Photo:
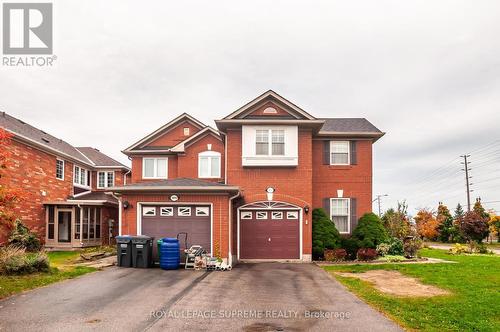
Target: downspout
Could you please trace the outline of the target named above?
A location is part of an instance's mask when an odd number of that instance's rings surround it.
[[[227,135],[225,133],[221,132],[220,133],[225,136],[224,143],[224,153],[225,169],[224,184],[227,184],[227,172],[228,174],[227,167],[228,160],[227,155],[227,145],[228,147],[227,140]]]
[[[118,235],[121,236],[122,234],[122,198],[115,195],[114,193],[110,192],[110,195],[116,199],[117,199],[119,204],[118,219],[118,226],[119,230]]]
[[[125,173],[123,177],[123,182],[125,186],[127,183],[127,175],[131,173],[131,170],[129,170],[129,171]]]
[[[228,265],[232,267],[233,263],[232,248],[232,224],[233,220],[232,207],[232,201],[241,195],[239,190],[238,193],[235,195],[229,198],[229,238]]]

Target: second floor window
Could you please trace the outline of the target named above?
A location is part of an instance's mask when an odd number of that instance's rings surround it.
[[[168,158],[143,158],[143,179],[168,179]]]
[[[64,180],[64,160],[56,159],[56,178],[62,180]]]
[[[101,171],[99,172],[98,173],[98,181],[97,186],[98,188],[102,188],[113,187],[114,185],[114,171],[104,172],[105,171]]]
[[[331,141],[330,144],[330,164],[333,165],[348,165],[349,163],[349,141]]]
[[[74,184],[83,186],[88,187],[90,187],[90,171],[88,171],[88,170],[78,166],[74,166]]]
[[[263,129],[257,129],[256,132],[256,155],[267,155],[280,156],[285,155],[285,131],[280,129],[273,130]]]
[[[199,154],[198,168],[199,172],[198,177],[201,178],[221,178],[221,154],[217,152],[213,151],[207,151]]]

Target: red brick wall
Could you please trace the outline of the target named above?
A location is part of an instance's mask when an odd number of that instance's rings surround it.
[[[227,134],[228,157],[227,174],[227,182],[232,185],[236,185],[240,186],[244,200],[244,204],[255,201],[266,200],[266,188],[271,187],[276,188],[273,200],[279,200],[291,203],[301,207],[313,205],[312,182],[312,134],[310,130],[299,130],[298,137],[299,144],[298,149],[299,159],[297,167],[242,167],[241,159],[242,157],[242,137],[241,130],[229,130]],[[311,254],[311,212],[307,215],[303,214],[303,254]],[[236,227],[236,219],[233,220],[234,227]],[[233,242],[235,249],[236,252],[235,242]]]
[[[207,151],[207,144],[212,144],[212,151],[215,151],[221,153],[221,178],[215,179],[202,179],[208,181],[222,181],[224,177],[225,164],[224,157],[224,146],[222,141],[218,139],[211,135],[207,135],[197,141],[191,145],[187,147],[185,155],[179,155],[178,160],[178,177],[198,178],[198,155],[199,153]]]
[[[328,198],[337,197],[337,190],[340,189],[344,191],[343,196],[346,198],[357,198],[357,217],[361,217],[364,213],[372,211],[372,142],[368,140],[361,140],[357,141],[357,165],[338,166],[323,165],[323,140],[313,140],[313,208],[323,207],[323,198]]]
[[[229,222],[228,210],[229,198],[227,195],[201,194],[179,194],[179,200],[175,203],[213,203],[213,208],[212,212],[213,218],[213,226],[212,230],[213,238],[213,246],[215,251],[216,244],[219,244],[222,258],[228,258]],[[122,211],[122,234],[137,235],[137,203],[146,202],[163,202],[166,204],[172,204],[169,199],[171,193],[163,193],[159,194],[123,194],[122,201],[127,201],[132,205],[127,209]]]
[[[171,129],[166,133],[157,138],[146,145],[149,146],[174,146],[184,140],[193,135],[201,129],[195,126],[189,121],[183,121]],[[187,136],[185,136],[183,130],[185,127],[190,128],[190,134]]]
[[[65,200],[72,192],[73,163],[65,161],[64,181],[57,179],[55,175],[56,163],[56,157],[16,141],[12,140],[7,149],[12,153],[11,164],[4,173],[5,174],[0,180],[1,186],[20,188],[27,192],[28,198],[17,205],[15,211],[26,225],[39,234],[42,241],[45,237],[45,211],[42,203],[45,201]],[[0,229],[0,243],[5,242],[7,234],[4,229]],[[46,193],[45,197],[42,193],[42,189]]]

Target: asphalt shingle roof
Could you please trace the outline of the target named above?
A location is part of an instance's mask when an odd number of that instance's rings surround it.
[[[325,120],[325,124],[323,126],[320,131],[329,132],[340,132],[338,133],[347,132],[355,132],[378,133],[382,133],[379,129],[372,124],[365,118],[323,118],[319,120]]]
[[[105,201],[111,203],[117,204],[118,200],[111,195],[107,194],[103,192],[93,192],[72,198],[72,200],[80,200],[84,201],[89,200]]]
[[[196,187],[226,187],[227,185],[220,183],[201,180],[190,178],[174,178],[176,179],[163,180],[147,182],[142,182],[130,184],[125,185],[124,187],[140,187],[149,186],[153,187],[158,186],[187,187],[191,186]]]
[[[77,149],[82,153],[89,159],[97,166],[108,166],[125,167],[124,165],[99,151],[98,149],[90,147],[78,147],[75,149]]]

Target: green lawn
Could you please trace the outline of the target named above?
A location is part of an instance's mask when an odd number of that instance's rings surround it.
[[[72,266],[75,260],[79,256],[80,252],[49,252],[48,254],[51,266],[50,272],[44,273],[38,273],[21,276],[6,276],[0,275],[0,299],[23,291],[43,286],[66,279],[74,278],[87,273],[95,271],[95,268],[79,266]]]
[[[368,303],[383,312],[409,330],[442,331],[500,331],[500,256],[485,255],[465,256],[454,256],[446,254],[444,250],[426,249],[421,249],[421,256],[439,258],[459,262],[455,264],[448,263],[434,264],[426,264],[342,265],[324,267],[326,271],[360,272],[377,269],[396,270],[406,275],[418,278],[425,284],[435,285],[450,291],[453,295],[428,298],[419,298],[397,297],[380,293],[368,283],[354,278],[334,276],[342,283]]]

